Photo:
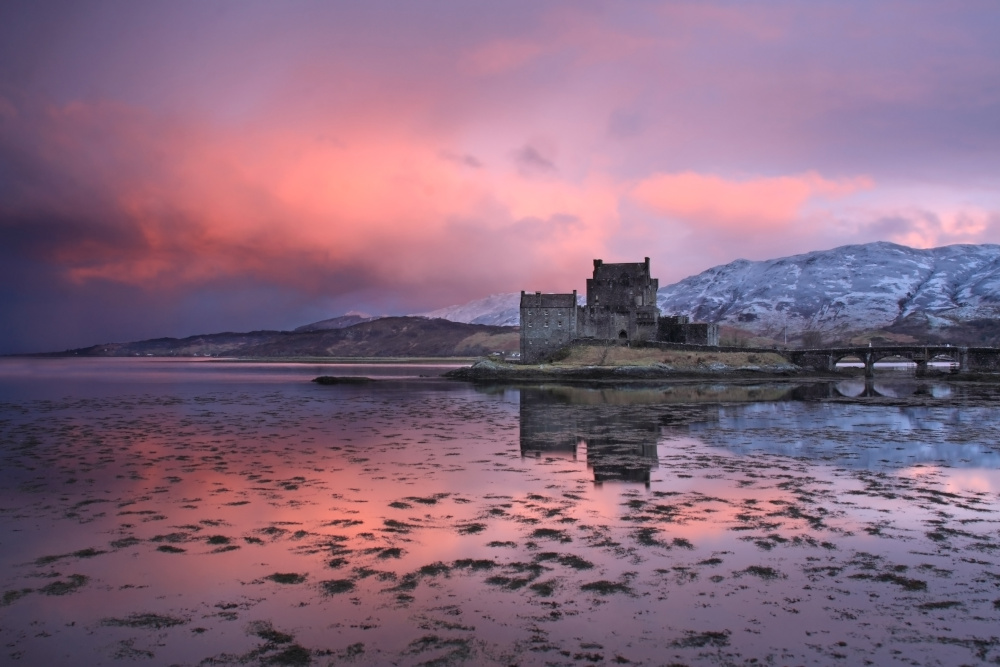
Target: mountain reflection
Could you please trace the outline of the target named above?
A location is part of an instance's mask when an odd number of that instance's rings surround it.
[[[797,402],[775,403],[759,403],[737,406],[718,406],[718,420],[690,424],[679,430],[704,442],[744,455],[756,452],[823,460],[854,468],[876,469],[905,467],[920,464],[967,468],[1000,468],[1000,456],[995,450],[1000,425],[992,408],[949,404],[910,406],[867,405],[862,400],[856,403]]]

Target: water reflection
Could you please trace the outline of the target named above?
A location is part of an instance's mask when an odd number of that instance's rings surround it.
[[[0,630],[6,663],[65,665],[142,661],[151,664],[561,664],[575,663],[725,664],[964,664],[1000,661],[995,581],[1000,474],[978,466],[1000,439],[995,422],[996,389],[986,385],[952,384],[953,395],[935,397],[934,385],[891,386],[902,398],[846,397],[850,384],[666,385],[656,388],[486,387],[411,377],[413,368],[385,369],[400,378],[359,385],[318,386],[310,369],[175,363],[161,368],[137,363],[24,366],[21,378],[0,371]],[[940,465],[898,465],[909,451],[940,462],[945,448],[962,457],[960,470]]]
[[[113,396],[153,388],[157,391],[180,391],[184,393],[199,393],[208,389],[228,391],[235,385],[271,385],[282,388],[303,386],[302,382],[321,375],[364,376],[387,381],[421,380],[438,377],[462,364],[444,362],[399,364],[379,363],[336,363],[254,362],[219,359],[153,358],[24,358],[0,358],[0,401],[13,401],[25,399],[51,399],[72,396]]]
[[[649,483],[651,471],[658,469],[657,446],[665,437],[684,435],[744,455],[757,452],[820,460],[863,469],[899,468],[921,464],[968,468],[1000,468],[1000,457],[990,443],[1000,441],[1000,430],[988,405],[955,404],[965,395],[946,383],[899,379],[895,381],[857,378],[834,383],[739,385],[712,384],[636,389],[548,386],[520,388],[520,446],[522,457],[583,459],[592,470],[594,482],[619,481]],[[892,405],[866,400],[878,398],[925,399],[910,405]]]
[[[911,378],[900,378],[892,380],[878,380],[859,378],[852,378],[832,385],[833,389],[841,396],[855,398],[875,397],[880,396],[892,398],[904,398],[914,396],[929,396],[935,398],[946,398],[952,395],[952,388],[943,382],[920,382]]]

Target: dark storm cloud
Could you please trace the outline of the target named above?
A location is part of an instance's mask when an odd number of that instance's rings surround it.
[[[526,145],[514,152],[514,158],[520,170],[525,173],[544,172],[551,172],[557,170],[554,162],[547,158],[536,148],[530,145]]]

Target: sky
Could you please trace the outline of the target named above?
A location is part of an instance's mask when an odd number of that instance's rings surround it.
[[[1000,5],[995,0],[636,2],[427,0],[419,2],[237,1],[54,2],[14,0],[0,4],[0,354],[57,350],[107,342],[214,332],[288,328],[353,311],[377,314],[417,313],[502,292],[582,290],[595,258],[626,263],[648,257],[663,286],[733,259],[766,259],[854,243],[890,241],[915,247],[1000,242]]]

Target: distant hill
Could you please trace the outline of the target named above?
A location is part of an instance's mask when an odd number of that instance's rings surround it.
[[[460,323],[438,318],[432,319],[413,317],[385,317],[345,328],[311,332],[281,334],[267,341],[240,350],[242,356],[263,357],[316,356],[369,357],[426,356],[433,357],[456,356],[481,356],[497,351],[513,352],[519,348],[519,335],[514,328]]]
[[[257,331],[245,333],[235,333],[231,332],[197,335],[179,339],[169,337],[122,343],[106,343],[53,354],[55,356],[82,356],[105,357],[138,356],[230,356],[247,347],[257,345],[281,335],[281,331]]]
[[[64,352],[57,356],[228,356],[269,358],[315,356],[354,357],[422,357],[483,356],[497,351],[512,352],[519,348],[519,335],[514,328],[470,324],[417,317],[388,317],[369,320],[347,327],[304,331],[261,331],[245,333],[224,333],[193,336],[181,339],[163,338],[126,343],[110,343]]]
[[[734,337],[797,341],[807,332],[828,342],[846,342],[860,336],[866,341],[875,333],[904,341],[951,342],[957,344],[1000,345],[1000,245],[956,245],[924,250],[879,241],[763,261],[736,260],[658,289],[658,305],[664,315],[687,315],[694,320],[718,323]],[[432,311],[438,316],[459,321],[518,323],[518,291]]]

